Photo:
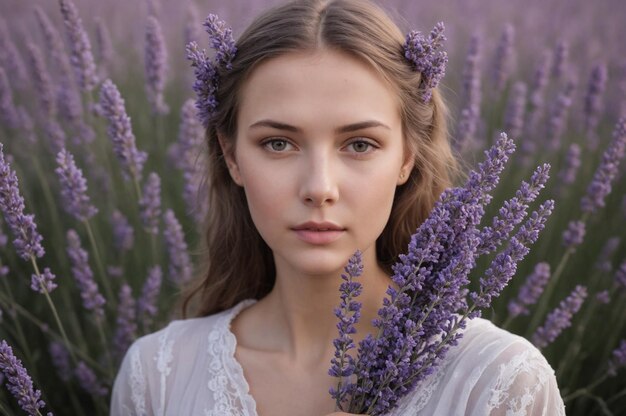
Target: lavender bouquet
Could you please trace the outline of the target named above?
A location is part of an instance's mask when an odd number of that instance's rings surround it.
[[[334,342],[336,350],[329,374],[339,378],[337,388],[329,389],[338,409],[346,412],[373,415],[383,414],[395,407],[399,399],[413,390],[420,382],[433,373],[450,348],[457,344],[468,320],[480,315],[479,309],[488,307],[515,274],[517,265],[529,251],[529,246],[536,241],[554,207],[553,200],[547,200],[535,211],[527,215],[529,204],[535,200],[548,178],[549,164],[543,164],[536,169],[528,182],[524,181],[514,197],[505,202],[489,226],[479,226],[506,162],[515,149],[513,141],[503,132],[492,148],[485,152],[487,158],[470,174],[465,186],[446,190],[427,218],[412,236],[407,253],[399,256],[399,260],[394,266],[392,279],[397,288],[390,285],[377,318],[371,323],[379,329],[376,336],[369,334],[360,342],[356,360],[347,351],[355,347],[350,335],[356,332],[353,325],[359,320],[361,304],[354,300],[361,292],[361,284],[352,280],[362,273],[361,256],[358,251],[350,260],[340,288],[342,302],[335,312],[338,319],[339,336]],[[469,291],[469,275],[479,256],[495,252],[505,241],[509,242],[494,258],[480,282],[478,291]],[[512,237],[513,229],[524,221]]]

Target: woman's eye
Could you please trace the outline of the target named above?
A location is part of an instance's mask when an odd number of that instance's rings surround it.
[[[360,140],[359,141],[355,141],[349,144],[353,151],[357,153],[364,153],[370,151],[373,146],[372,144],[366,141]]]
[[[273,139],[265,142],[263,145],[270,150],[276,152],[282,152],[286,150],[290,145],[290,144],[287,140],[283,139]]]

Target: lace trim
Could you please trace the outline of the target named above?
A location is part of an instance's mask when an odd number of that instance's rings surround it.
[[[157,369],[160,374],[160,387],[159,406],[157,414],[161,415],[165,415],[166,377],[171,373],[171,368],[169,365],[173,359],[172,351],[174,342],[168,338],[171,326],[168,326],[167,330],[162,333],[159,337],[159,348],[156,357],[154,357]]]
[[[506,416],[526,416],[526,410],[529,405],[535,401],[537,395],[545,386],[550,375],[554,371],[549,367],[547,367],[544,358],[538,355],[534,349],[526,349],[521,353],[517,354],[506,363],[500,364],[497,378],[491,390],[490,396],[487,405],[489,411],[499,408],[506,403]],[[519,377],[526,374],[530,376],[532,381],[532,385],[526,385],[520,395],[511,396],[510,392],[516,393],[512,387]]]
[[[214,404],[212,410],[204,409],[204,416],[222,416],[231,415],[256,416],[256,404],[249,392],[249,386],[244,376],[242,366],[235,360],[236,338],[230,330],[231,321],[244,308],[256,302],[256,299],[246,299],[218,317],[215,325],[208,335],[209,370],[210,378],[207,384],[213,394]]]
[[[130,379],[131,399],[137,416],[142,416],[146,415],[146,407],[145,400],[147,387],[142,367],[138,348],[134,348],[131,353],[131,370]]]

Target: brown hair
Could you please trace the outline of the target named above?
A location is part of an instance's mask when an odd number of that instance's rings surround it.
[[[427,216],[442,191],[451,185],[451,174],[457,169],[447,136],[447,109],[437,89],[428,103],[422,102],[421,74],[414,71],[403,56],[404,35],[384,11],[369,1],[359,0],[296,0],[270,10],[258,17],[238,39],[236,56],[229,71],[221,68],[219,90],[217,94],[218,110],[206,132],[208,147],[208,163],[209,209],[205,223],[206,231],[199,276],[194,286],[188,289],[182,306],[184,317],[193,299],[197,317],[224,311],[246,298],[261,299],[273,288],[275,277],[275,268],[272,252],[256,229],[251,218],[243,189],[234,183],[230,176],[217,138],[218,133],[232,144],[236,136],[240,89],[257,65],[266,60],[291,52],[331,48],[348,53],[372,65],[397,91],[401,104],[402,129],[409,152],[416,160],[407,182],[396,190],[390,218],[376,244],[377,260],[389,274],[398,254],[405,250],[411,235]]]

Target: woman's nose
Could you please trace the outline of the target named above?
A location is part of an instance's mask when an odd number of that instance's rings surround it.
[[[334,204],[339,199],[339,193],[336,168],[328,156],[318,156],[312,158],[303,165],[302,180],[300,188],[300,197],[305,204],[316,207],[320,207]]]

